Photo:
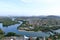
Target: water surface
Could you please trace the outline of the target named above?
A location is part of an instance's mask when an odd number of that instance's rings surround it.
[[[37,37],[49,37],[50,34],[43,32],[33,32],[21,31],[17,30],[17,26],[18,28],[22,23],[21,21],[20,24],[11,25],[6,27],[3,26],[3,23],[0,23],[0,27],[5,33],[6,34],[9,32],[13,32],[20,35],[24,35],[30,37],[28,36]]]

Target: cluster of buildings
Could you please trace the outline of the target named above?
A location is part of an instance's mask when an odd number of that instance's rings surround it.
[[[54,40],[51,38],[47,38],[47,39],[44,37],[39,37],[41,38],[37,37],[39,38],[35,37],[30,37],[22,36],[24,37],[20,36],[22,37],[16,37],[12,36],[10,37],[6,37],[1,40]],[[57,38],[57,36],[54,37],[56,37],[55,40],[60,40],[60,39]]]
[[[25,37],[6,37],[3,39],[1,40],[37,40],[37,37],[29,37],[23,36]],[[39,38],[39,40],[45,40],[45,38]]]
[[[54,40],[51,38],[47,38],[47,39],[44,37],[39,37],[41,38],[37,37],[39,38],[35,37],[30,37],[22,36],[24,37],[20,36],[22,37],[16,37],[12,36],[10,37],[6,37],[3,39],[1,40]],[[60,39],[54,39],[56,40],[60,40]],[[55,36],[56,38],[58,37],[56,36]]]
[[[33,27],[36,26],[42,26],[47,24],[47,20],[44,20],[44,21],[41,19],[35,19],[37,20],[33,19],[28,19],[25,21],[29,21],[26,23],[33,26]]]

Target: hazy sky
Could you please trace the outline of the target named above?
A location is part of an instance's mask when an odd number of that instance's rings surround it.
[[[14,16],[12,15],[17,16],[32,16],[37,15],[35,16],[44,15],[60,15],[60,0],[0,0],[0,17],[1,15],[6,16]]]

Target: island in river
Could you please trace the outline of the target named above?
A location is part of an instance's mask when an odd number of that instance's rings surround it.
[[[47,31],[60,29],[60,17],[54,16],[47,16],[43,17],[22,17],[15,19],[18,20],[23,20],[22,23],[23,21],[22,25],[21,25],[17,28],[20,30],[33,31],[43,31],[47,32]]]

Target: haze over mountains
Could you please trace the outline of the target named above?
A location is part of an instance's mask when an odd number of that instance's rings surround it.
[[[33,18],[60,18],[60,16],[50,15],[46,16],[15,16],[18,17],[22,17]],[[13,17],[15,17],[14,15]]]
[[[1,17],[35,17],[46,18],[60,18],[60,16],[52,15],[47,15],[49,16],[42,15],[44,16],[0,16]]]

